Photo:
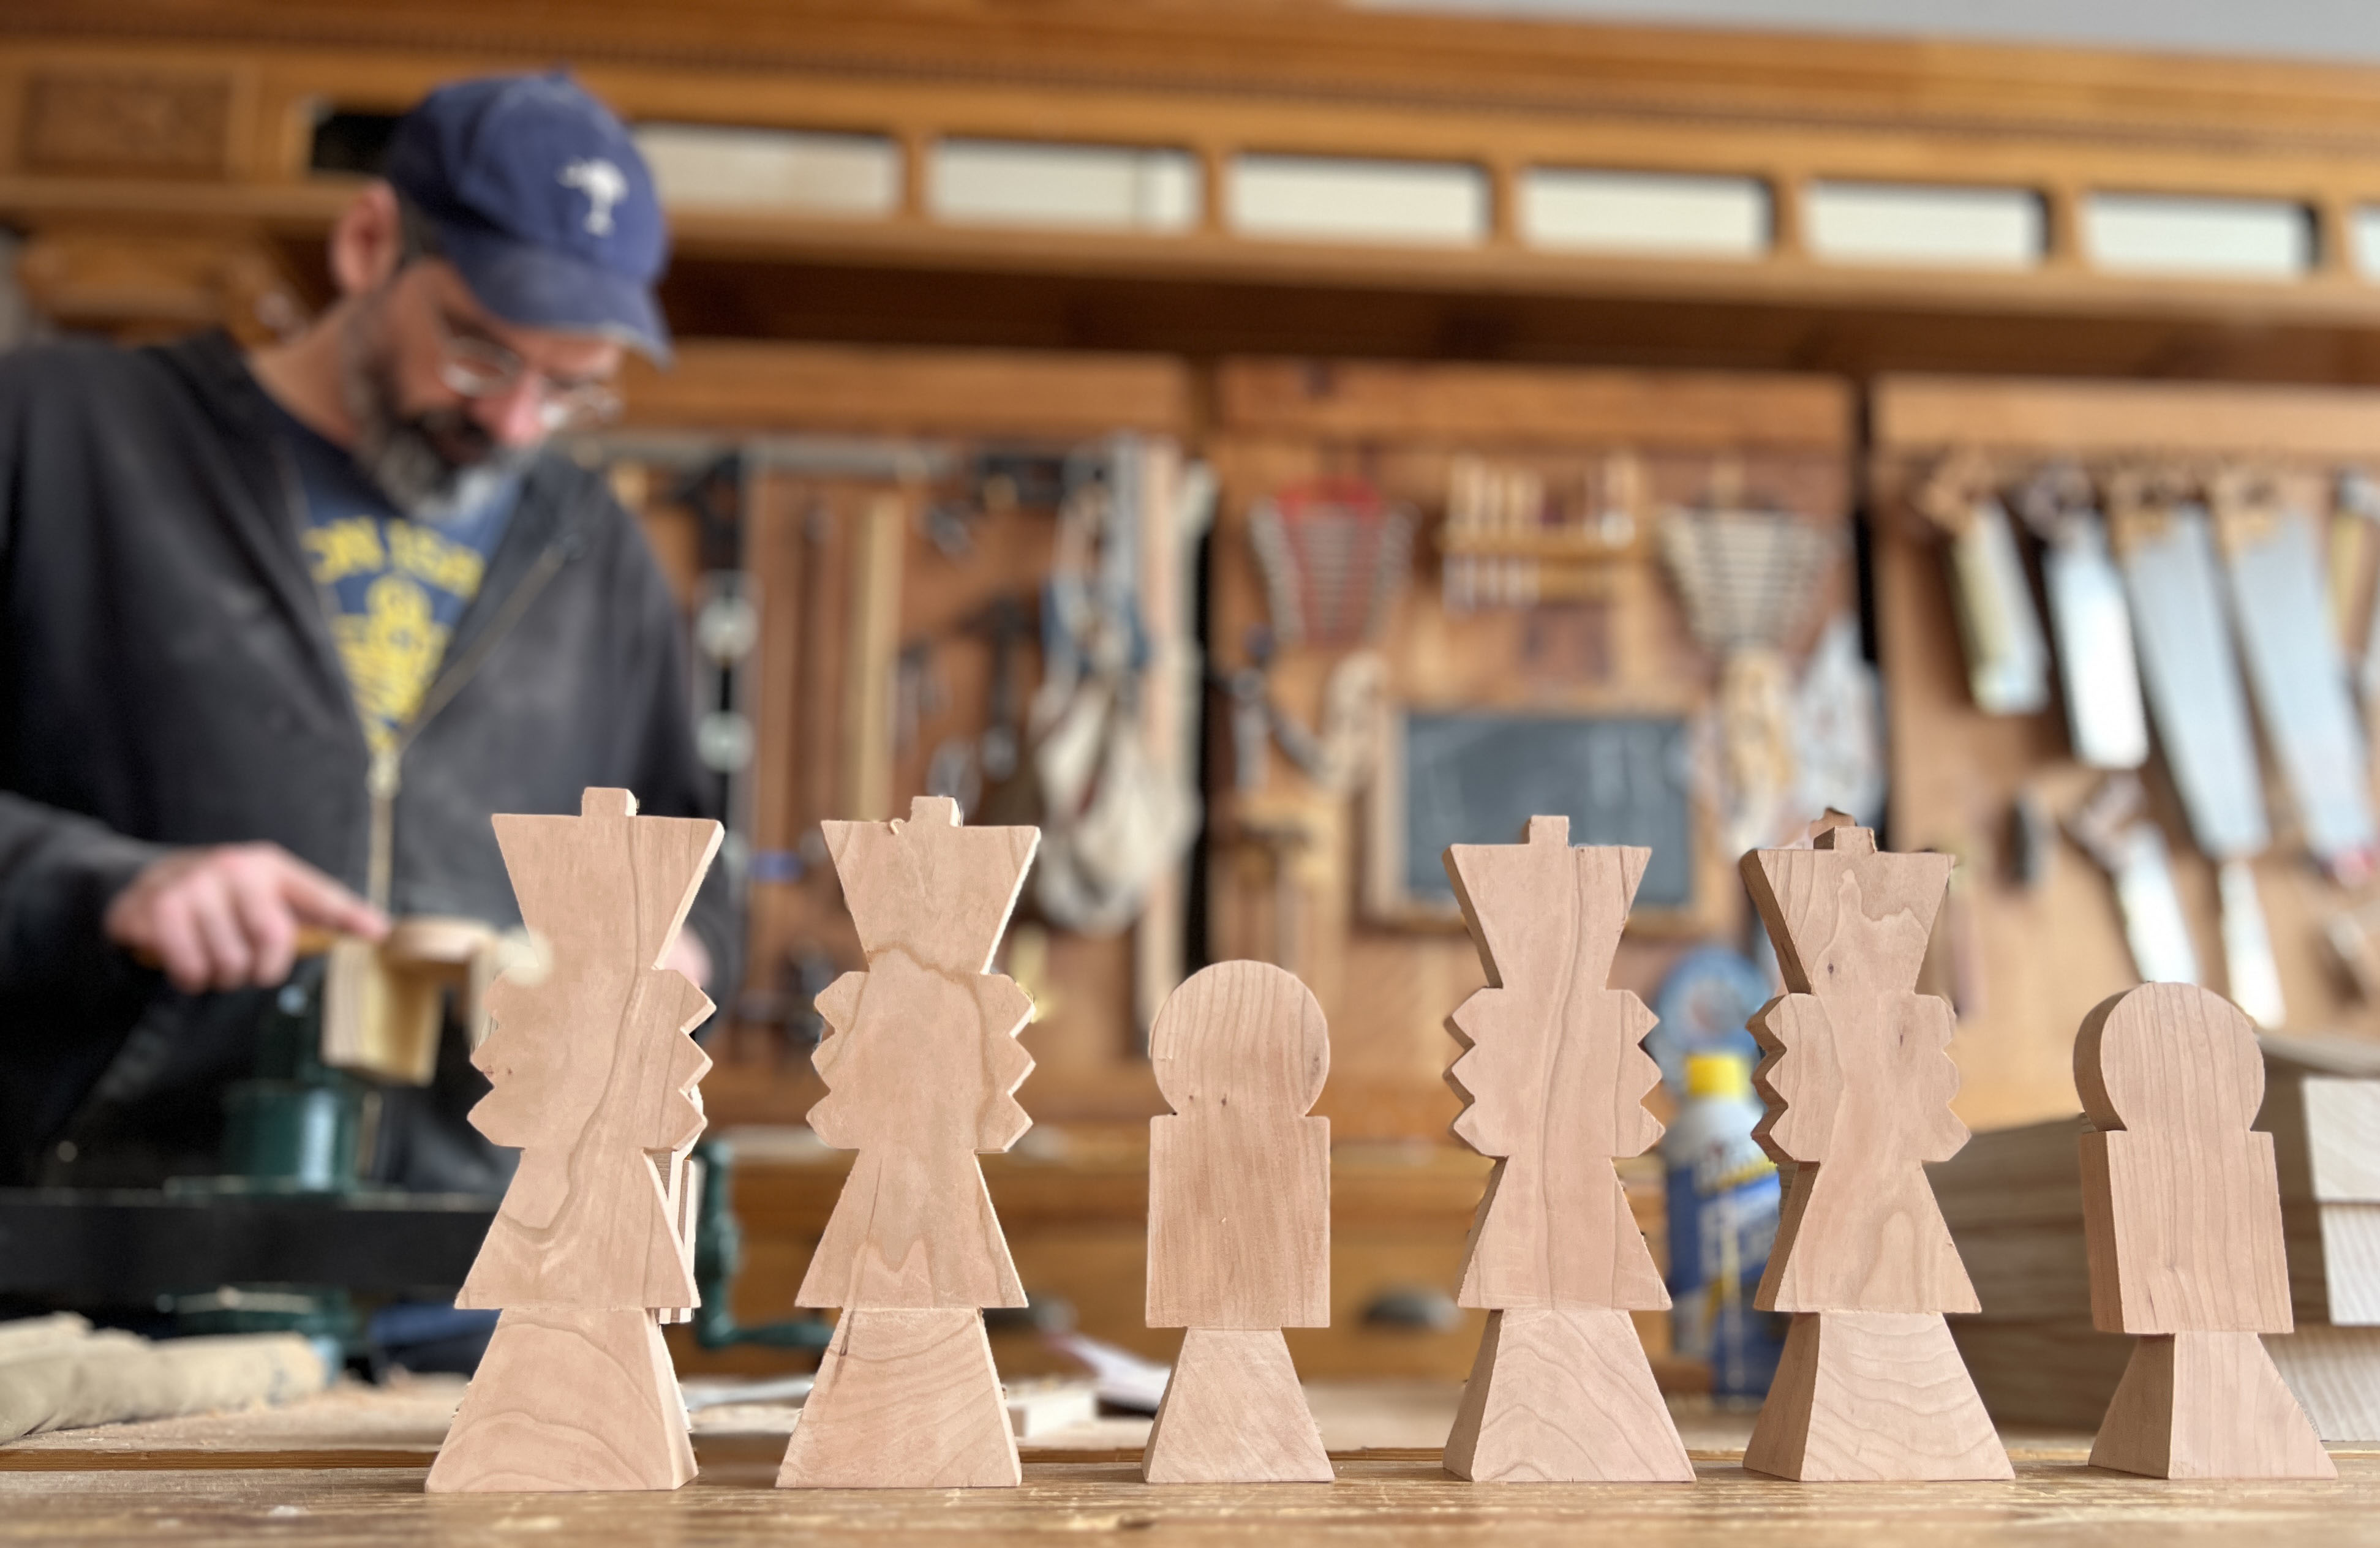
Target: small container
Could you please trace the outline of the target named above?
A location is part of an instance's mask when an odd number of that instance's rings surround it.
[[[1780,1191],[1778,1171],[1753,1136],[1764,1110],[1753,1093],[1750,1060],[1735,1053],[1701,1052],[1686,1058],[1685,1099],[1660,1143],[1666,1171],[1674,1352],[1709,1363],[1714,1397],[1754,1398],[1765,1397],[1778,1366],[1786,1317],[1756,1311],[1753,1302],[1779,1228]]]

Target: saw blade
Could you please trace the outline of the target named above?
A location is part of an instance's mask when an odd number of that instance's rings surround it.
[[[1991,715],[2031,714],[2046,707],[2048,651],[2007,512],[1996,498],[1977,500],[1949,546],[1955,611],[1966,649],[1971,692],[1977,707]]]
[[[2228,992],[2235,1004],[2266,1030],[2278,1030],[2286,1024],[2286,1011],[2278,973],[2252,868],[2245,859],[2226,860],[2218,868],[2220,924],[2225,957]]]
[[[2196,504],[2180,504],[2168,510],[2159,530],[2141,533],[2129,544],[2122,562],[2147,702],[2194,838],[2201,851],[2218,861],[2254,855],[2270,842],[2254,741],[2234,652],[2208,515]]]
[[[2072,747],[2076,759],[2088,767],[2113,769],[2140,768],[2148,758],[2148,732],[2133,646],[2132,623],[2121,579],[2110,555],[2103,523],[2096,516],[2073,516],[2061,526],[2060,539],[2044,547],[2044,576]]]
[[[2232,550],[2229,567],[2242,656],[2261,719],[2314,855],[2332,870],[2361,860],[2376,838],[2368,792],[2368,753],[2328,621],[2323,562],[2313,520],[2302,513],[2289,511]]]
[[[2143,982],[2199,983],[2200,969],[2185,915],[2171,874],[2168,853],[2160,828],[2145,820],[2132,825],[2120,835],[2113,877],[2127,940],[2138,974]]]

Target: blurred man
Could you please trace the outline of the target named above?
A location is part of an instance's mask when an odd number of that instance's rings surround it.
[[[134,1183],[214,1167],[224,1083],[249,1072],[267,998],[289,975],[301,926],[379,937],[393,914],[461,914],[509,925],[519,918],[488,820],[492,812],[576,812],[582,786],[628,786],[655,815],[699,815],[708,791],[692,749],[686,659],[674,603],[638,529],[599,476],[543,449],[549,435],[607,418],[624,349],[665,360],[668,336],[651,294],[668,243],[649,173],[620,122],[565,78],[468,80],[433,92],[397,129],[386,170],[341,215],[328,249],[340,300],[299,337],[246,356],[223,333],[140,351],[74,343],[0,357],[0,1179]],[[431,1092],[392,1094],[379,1145],[380,1175],[412,1187],[489,1188],[502,1165],[460,1119],[483,1086],[451,1026]],[[715,871],[671,964],[714,986],[733,973],[738,925]]]

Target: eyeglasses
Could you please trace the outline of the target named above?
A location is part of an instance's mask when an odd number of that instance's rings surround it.
[[[618,394],[606,384],[595,381],[563,386],[534,371],[520,356],[494,341],[458,333],[443,308],[433,303],[430,308],[442,347],[439,379],[446,387],[463,396],[476,400],[502,396],[513,391],[526,373],[538,376],[538,407],[542,428],[548,433],[609,421],[622,407]]]

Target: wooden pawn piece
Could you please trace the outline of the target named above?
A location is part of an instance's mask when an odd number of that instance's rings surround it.
[[[705,1126],[698,1083],[710,1062],[687,1034],[712,1005],[684,975],[662,967],[722,836],[717,822],[638,816],[627,791],[588,789],[577,816],[498,815],[492,824],[528,927],[551,953],[499,977],[488,992],[493,1029],[472,1058],[492,1084],[470,1119],[492,1143],[521,1147],[520,1162],[455,1304],[503,1310],[493,1335],[426,1481],[431,1493],[676,1489],[696,1475],[686,1414],[658,1321],[695,1307],[685,1156]]]
[[[1026,1304],[976,1155],[1007,1151],[1031,1124],[1013,1094],[1033,1066],[1017,1041],[1033,1002],[1014,980],[989,971],[1039,840],[1033,827],[964,828],[953,800],[917,798],[906,821],[824,823],[824,834],[868,964],[821,991],[816,1005],[832,1030],[813,1059],[830,1092],[808,1115],[824,1143],[859,1152],[795,1299],[803,1306],[844,1309],[814,1388],[785,1450],[778,1487],[972,1487],[1017,1485],[1022,1472],[982,1322],[981,1308]]]
[[[1329,1121],[1305,1116],[1321,1092],[1328,1068],[1328,1031],[1319,1005],[1294,975],[1270,964],[1237,960],[1211,966],[1190,977],[1167,998],[1151,1029],[1150,1052],[1157,1081],[1177,1116],[1152,1119],[1147,1324],[1188,1329],[1145,1451],[1142,1476],[1149,1482],[1329,1481],[1335,1476],[1290,1361],[1283,1326],[1329,1326]]]
[[[1795,1165],[1755,1306],[1794,1314],[1779,1366],[1745,1454],[1746,1469],[1800,1480],[1857,1481],[2010,1478],[2013,1472],[1942,1315],[1980,1309],[1923,1167],[1955,1155],[1969,1135],[1949,1108],[1959,1080],[1946,1051],[1954,1021],[1947,1001],[1913,991],[1953,863],[1949,855],[1877,853],[1871,830],[1845,824],[1816,833],[1810,847],[1747,853],[1740,866],[1791,991],[1764,1006],[1749,1025],[1767,1054],[1755,1078],[1768,1109],[1755,1134],[1772,1159]]]
[[[2253,1025],[2228,998],[2197,986],[2151,983],[2101,1002],[2083,1022],[2075,1048],[2076,1084],[2095,1130],[2080,1140],[2085,1233],[2095,1327],[2140,1336],[2094,1444],[2093,1464],[2165,1478],[2336,1478],[2335,1467],[2259,1337],[2293,1329],[2274,1139],[2251,1128],[2262,1104],[2265,1072]]]
[[[1692,1481],[1694,1471],[1628,1312],[1668,1308],[1669,1300],[1612,1163],[1642,1153],[1662,1131],[1642,1103],[1660,1075],[1640,1045],[1655,1020],[1635,995],[1606,987],[1611,961],[1650,852],[1641,848],[1571,848],[1567,817],[1533,816],[1521,844],[1451,846],[1442,857],[1489,981],[1447,1021],[1463,1049],[1446,1078],[1468,1104],[1452,1131],[1475,1150],[1496,1160],[1465,1253],[1457,1300],[1491,1313],[1443,1458],[1448,1470],[1472,1481]]]

